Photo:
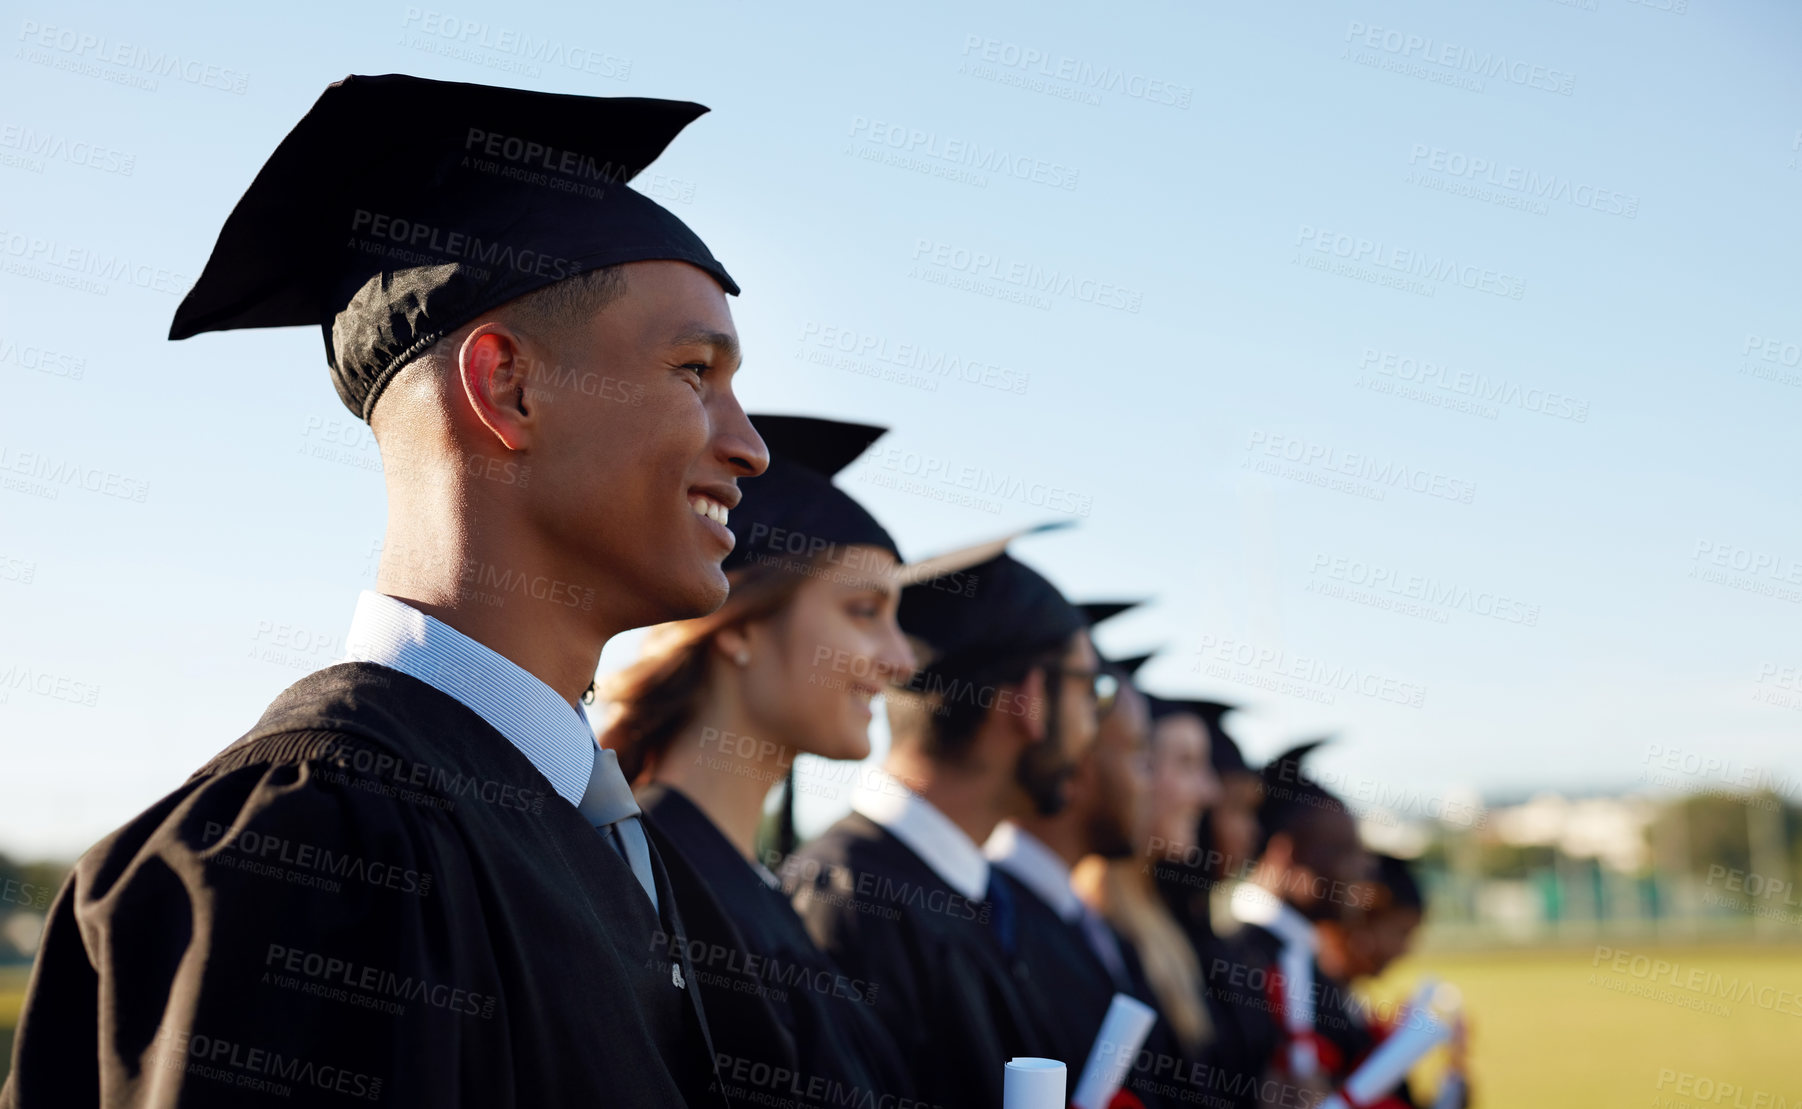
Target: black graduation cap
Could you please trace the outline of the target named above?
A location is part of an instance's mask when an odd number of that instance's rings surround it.
[[[1141,605],[1143,601],[1103,601],[1079,603],[1077,607],[1091,629],[1103,622]],[[1130,680],[1139,668],[1153,656],[1156,651],[1125,659],[1113,659],[1102,655],[1103,666],[1122,675]]]
[[[730,511],[728,525],[738,542],[722,564],[728,570],[753,563],[780,564],[804,567],[821,555],[845,564],[847,547],[868,546],[885,549],[899,559],[899,551],[891,536],[862,505],[832,483],[832,477],[859,456],[887,430],[876,426],[803,416],[751,415],[750,420],[765,443],[771,460],[765,473],[743,481],[741,502]]]
[[[1380,889],[1376,901],[1378,907],[1387,907],[1420,910],[1424,908],[1424,899],[1422,889],[1410,863],[1405,859],[1385,853],[1373,853],[1377,872],[1375,881]]]
[[[1303,773],[1302,763],[1309,755],[1329,742],[1326,737],[1298,743],[1273,758],[1262,768],[1261,773],[1267,780],[1287,783],[1306,782],[1317,785]]]
[[[1077,606],[1090,626],[1097,625],[1140,605],[1142,601],[1103,601],[1082,603]]]
[[[1259,811],[1259,822],[1268,834],[1290,827],[1299,816],[1327,809],[1346,810],[1344,802],[1304,771],[1302,764],[1311,753],[1330,741],[1324,738],[1299,743],[1270,760],[1259,772],[1264,784],[1264,796]]]
[[[625,185],[707,108],[683,101],[556,94],[394,75],[349,77],[330,86],[272,154],[226,221],[202,275],[176,311],[169,338],[181,339],[212,330],[320,324],[336,389],[346,405],[365,421],[391,377],[439,338],[503,303],[578,273],[633,261],[678,259],[706,270],[732,295],[740,289],[697,236],[673,214]]]
[[[1129,679],[1133,678],[1146,662],[1157,653],[1154,651],[1126,658],[1106,660],[1106,665],[1122,674]]]
[[[905,633],[923,642],[931,653],[926,669],[960,671],[989,658],[1022,656],[1056,649],[1089,624],[1080,608],[1070,603],[1050,581],[1006,552],[1006,545],[1019,536],[1067,526],[1058,521],[912,565],[904,573],[898,620]]]
[[[1222,728],[1210,723],[1210,762],[1217,775],[1242,774],[1253,773],[1236,740]]]
[[[1239,706],[1205,699],[1177,699],[1148,695],[1151,717],[1154,722],[1172,715],[1187,714],[1196,716],[1202,720],[1207,729],[1210,741],[1210,762],[1217,774],[1256,773],[1244,759],[1241,748],[1224,727],[1224,717],[1237,710]]]

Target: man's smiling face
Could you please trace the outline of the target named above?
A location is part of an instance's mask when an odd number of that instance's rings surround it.
[[[679,261],[648,261],[624,265],[625,289],[561,347],[558,366],[531,375],[526,401],[538,400],[544,431],[531,455],[534,522],[573,582],[600,586],[625,609],[615,614],[628,628],[705,615],[724,602],[728,582],[719,565],[735,541],[723,522],[739,498],[737,479],[762,473],[768,453],[731,390],[740,359],[736,330],[721,286],[703,270]]]

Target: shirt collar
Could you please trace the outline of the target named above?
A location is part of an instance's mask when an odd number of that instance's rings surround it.
[[[923,799],[884,771],[876,770],[852,797],[852,809],[887,830],[918,856],[942,880],[967,899],[975,902],[986,897],[989,883],[989,865],[976,843],[930,802]]]
[[[1047,904],[1066,922],[1074,922],[1081,915],[1082,905],[1070,884],[1070,867],[1042,841],[1010,821],[998,825],[983,847],[983,853],[990,862],[1020,882]]]
[[[1312,952],[1318,950],[1318,933],[1314,924],[1292,907],[1261,887],[1246,881],[1237,886],[1232,893],[1230,904],[1232,914],[1239,921],[1264,927],[1283,941],[1285,947],[1301,946]]]
[[[572,705],[538,678],[500,654],[402,601],[367,589],[361,592],[349,633],[345,660],[375,663],[415,677],[467,706],[515,746],[568,802],[579,805],[592,775],[597,747],[594,734],[580,706]]]

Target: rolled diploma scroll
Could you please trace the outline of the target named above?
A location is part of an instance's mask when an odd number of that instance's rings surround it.
[[[1131,1066],[1156,1020],[1156,1010],[1127,994],[1116,992],[1113,997],[1103,1023],[1089,1053],[1071,1102],[1078,1109],[1104,1109],[1120,1089]]]
[[[1343,1095],[1335,1094],[1322,1102],[1322,1109],[1348,1109],[1349,1105],[1368,1105],[1391,1092],[1414,1066],[1433,1049],[1450,1038],[1453,1029],[1433,1015],[1422,1001],[1430,994],[1430,983],[1418,992],[1406,1012],[1406,1019],[1378,1046],[1343,1084]]]
[[[1462,1072],[1455,1069],[1449,1071],[1443,1076],[1433,1109],[1461,1109],[1467,1099],[1466,1081]],[[1453,1016],[1453,1033],[1455,1041],[1464,1034],[1462,1013]]]
[[[1027,1057],[1017,1057],[1005,1063],[1003,1109],[1065,1109],[1066,1066],[1058,1060]]]

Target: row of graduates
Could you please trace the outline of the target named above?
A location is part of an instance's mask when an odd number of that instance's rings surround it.
[[[609,716],[600,737],[632,778],[682,909],[686,934],[664,938],[694,963],[732,1104],[1000,1106],[1005,1061],[1019,1056],[1063,1060],[1073,1085],[1089,1058],[1133,1052],[1116,1105],[1312,1106],[1340,1088],[1396,1021],[1353,994],[1352,980],[1376,976],[1403,952],[1423,913],[1421,892],[1403,860],[1365,851],[1349,808],[1305,773],[1308,743],[1254,768],[1224,726],[1230,705],[1144,693],[1134,678],[1149,656],[1103,659],[1093,630],[1133,602],[1074,603],[999,540],[907,566],[885,530],[829,478],[883,433],[871,426],[796,417],[753,416],[772,458],[732,517],[731,596],[709,617],[655,628],[639,660],[604,683]],[[1139,1047],[1097,1040],[1115,994],[1149,1003],[1159,1017]],[[794,844],[793,804],[812,787],[853,810],[816,838]],[[891,742],[882,766],[831,766],[870,755],[868,704],[882,693]],[[1405,1088],[1385,1105],[1413,1105]]]
[[[1127,666],[1096,655],[1087,613],[998,543],[909,564],[883,526],[830,480],[879,433],[865,424],[745,415],[732,388],[742,360],[728,300],[740,287],[696,233],[627,183],[706,108],[681,101],[560,95],[390,75],[334,83],[275,150],[229,217],[169,336],[314,324],[340,400],[373,429],[383,457],[389,519],[376,586],[358,598],[343,658],[283,690],[249,731],[84,854],[50,905],[19,1021],[0,1109],[378,1104],[443,1107],[999,1106],[1009,1057],[1050,1057],[1079,1068],[1116,991],[1150,1000],[1163,1017],[1127,1088],[1145,1104],[1300,1104],[1366,1050],[1351,1038],[1330,1049],[1327,1001],[1302,1023],[1308,922],[1353,905],[1371,877],[1343,808],[1244,771],[1210,707],[1142,697]],[[768,796],[797,756],[861,760],[879,695],[893,736],[883,772],[860,775],[849,817],[798,850],[760,854],[757,831]],[[1201,894],[1255,858],[1243,906],[1244,942],[1214,936]],[[604,705],[585,698],[610,638],[649,626],[644,657],[609,681]],[[227,391],[254,363],[193,354],[193,392]],[[262,543],[316,557],[326,525],[299,523]],[[183,715],[219,692],[202,679],[158,711]],[[556,187],[569,166],[584,171],[583,188]]]

